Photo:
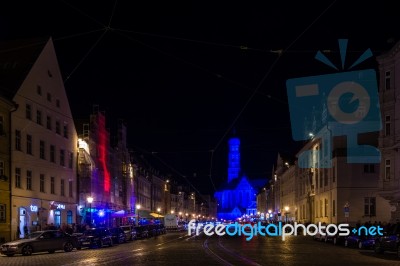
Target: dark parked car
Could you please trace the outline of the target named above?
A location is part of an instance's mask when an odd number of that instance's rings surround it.
[[[148,235],[149,237],[153,237],[157,235],[157,228],[155,224],[148,224],[150,225],[145,225],[146,229],[147,227]]]
[[[124,232],[125,233],[125,237],[126,241],[131,241],[136,239],[137,238],[136,231],[134,227],[135,226],[129,225],[122,225],[124,226],[120,226]]]
[[[160,224],[158,225],[160,233],[162,234],[166,234],[166,229],[164,225],[165,224]]]
[[[27,238],[17,240],[2,244],[1,247],[1,253],[8,256],[12,256],[16,254],[21,254],[25,256],[29,256],[33,253],[46,251],[53,254],[57,250],[63,250],[66,252],[71,252],[75,248],[79,246],[77,236],[72,236],[63,232],[55,230],[46,230],[44,231],[39,231],[29,234]]]
[[[112,236],[109,230],[105,228],[93,228],[86,230],[83,234],[83,235],[78,238],[79,244],[77,249],[81,249],[83,247],[87,247],[91,248],[96,247],[103,247],[104,245],[113,246],[113,243]]]
[[[157,235],[165,234],[166,233],[165,226],[162,224],[155,224],[156,231]]]
[[[386,251],[392,251],[397,252],[397,255],[400,259],[400,223],[396,223],[398,224],[395,224],[385,232],[384,231],[384,235],[379,237],[375,239],[375,246],[374,251],[377,253],[383,253]]]
[[[147,226],[135,226],[135,229],[137,234],[137,238],[141,239],[148,238],[149,236],[149,235],[148,231]]]
[[[122,228],[118,227],[114,227],[109,230],[112,236],[113,243],[119,244],[122,243],[126,242],[125,235],[125,233]]]

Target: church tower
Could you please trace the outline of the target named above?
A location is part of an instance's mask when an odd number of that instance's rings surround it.
[[[228,183],[229,183],[234,179],[239,177],[240,171],[240,149],[239,151],[240,146],[240,142],[239,138],[233,137],[229,139],[228,144]]]

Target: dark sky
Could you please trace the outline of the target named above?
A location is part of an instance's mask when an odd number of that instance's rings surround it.
[[[189,182],[201,193],[212,193],[226,179],[227,155],[227,142],[234,128],[242,143],[242,169],[251,178],[268,178],[278,153],[295,153],[301,144],[292,140],[285,83],[290,78],[332,73],[336,71],[314,59],[316,52],[330,50],[326,54],[336,65],[340,62],[337,39],[342,38],[349,39],[346,62],[352,63],[367,49],[371,47],[374,57],[392,47],[399,37],[399,16],[393,1],[371,1],[349,5],[347,1],[321,1],[307,5],[302,1],[135,1],[47,1],[16,1],[0,8],[0,40],[52,36],[55,46],[73,114],[77,118],[88,118],[94,104],[105,110],[111,129],[120,117],[128,123],[128,144],[133,151],[142,153],[162,167],[162,172],[171,173]],[[376,68],[376,60],[370,59],[360,65],[357,69]]]

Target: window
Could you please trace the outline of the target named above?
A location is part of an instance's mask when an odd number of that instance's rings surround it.
[[[40,174],[40,192],[43,192],[44,194],[45,190],[45,178],[44,174]]]
[[[56,101],[56,105],[59,109],[60,105],[60,100],[58,98]]]
[[[391,163],[390,159],[386,159],[385,162],[385,180],[390,180],[391,175],[390,173],[391,167]]]
[[[51,177],[50,189],[50,193],[53,194],[55,194],[55,177]]]
[[[59,210],[55,210],[54,213],[54,224],[57,228],[58,227],[61,225],[61,211]]]
[[[391,77],[391,73],[390,71],[386,71],[385,74],[385,90],[390,90],[391,86],[390,87]]]
[[[64,123],[63,132],[64,137],[67,138],[68,138],[68,124]]]
[[[25,109],[26,113],[26,119],[27,119],[31,120],[32,118],[32,113],[31,106],[30,104],[26,104],[26,111]]]
[[[27,144],[26,151],[27,153],[32,155],[32,135],[29,135],[28,133],[27,137],[27,141],[26,146]]]
[[[319,172],[319,183],[321,189],[323,186],[323,175],[324,173],[321,168],[319,168],[315,171]],[[321,214],[322,216],[322,213]]]
[[[0,204],[0,223],[5,223],[6,221],[6,205],[4,204]]]
[[[55,162],[55,155],[56,157],[55,152],[55,147],[54,145],[50,145],[50,162],[56,163]]]
[[[0,117],[0,135],[4,135],[5,131],[4,133],[4,118],[1,114]]]
[[[324,186],[327,186],[328,184],[328,176],[329,178],[328,173],[328,169],[326,168],[323,169],[324,173]]]
[[[15,171],[15,187],[17,188],[21,188],[21,168],[16,168]]]
[[[373,173],[375,172],[374,168],[374,164],[364,164],[364,173]]]
[[[391,123],[390,121],[391,119],[389,115],[386,115],[385,118],[385,136],[390,136],[391,130]]]
[[[323,215],[323,202],[324,201],[320,200],[319,205],[320,210],[319,211],[320,217],[324,216]]]
[[[67,213],[67,224],[71,225],[73,220],[73,215],[71,210],[68,210]]]
[[[336,215],[336,203],[334,199],[332,202],[332,216],[335,217]]]
[[[68,166],[71,170],[73,167],[73,153],[71,152],[69,152]]]
[[[328,199],[326,199],[324,200],[325,206],[324,210],[325,214],[325,215],[323,216],[328,217]]]
[[[374,197],[365,197],[364,200],[364,216],[376,216],[376,198]]]
[[[56,133],[59,134],[60,134],[60,129],[61,131],[60,126],[60,122],[58,121],[56,121]]]
[[[73,184],[72,180],[69,180],[69,197],[73,197]]]
[[[52,120],[50,116],[47,116],[46,121],[46,125],[47,129],[52,130]]]
[[[66,180],[62,179],[61,180],[60,192],[61,196],[65,196],[65,181]]]
[[[4,161],[0,160],[0,180],[4,174]]]
[[[37,122],[37,124],[42,125],[42,112],[39,110],[37,110],[36,118]]]
[[[50,93],[47,93],[47,99],[50,103],[52,100],[52,98]]]
[[[37,87],[37,93],[38,95],[42,95],[42,89],[40,85],[37,85],[36,89]]]
[[[15,133],[15,149],[21,151],[21,132],[20,130],[16,130]]]
[[[60,164],[61,166],[65,166],[65,150],[61,149],[60,150]]]
[[[32,190],[32,171],[28,170],[27,172],[26,181],[26,189],[28,190]]]
[[[40,157],[41,159],[45,159],[45,142],[41,140],[40,143]]]

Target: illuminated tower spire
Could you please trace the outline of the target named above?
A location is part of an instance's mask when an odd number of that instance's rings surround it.
[[[228,150],[229,148],[228,155],[228,183],[229,183],[234,179],[238,177],[239,177],[240,171],[240,142],[239,138],[235,137],[233,137],[229,139],[228,144]]]

